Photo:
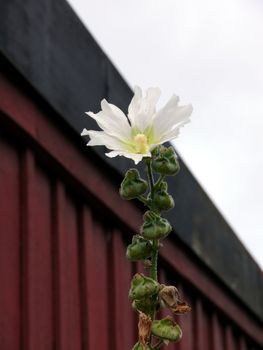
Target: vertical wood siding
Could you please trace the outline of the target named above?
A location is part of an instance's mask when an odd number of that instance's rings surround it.
[[[123,204],[119,218],[114,213],[114,201],[111,208],[106,202],[111,203],[112,197],[96,201],[83,192],[83,186],[77,186],[79,179],[67,170],[67,154],[60,165],[64,166],[64,171],[55,171],[53,167],[47,165],[46,158],[51,157],[53,163],[57,162],[55,153],[43,149],[41,154],[30,142],[25,142],[26,138],[33,139],[28,132],[21,139],[12,137],[14,129],[7,123],[9,119],[16,122],[16,118],[12,114],[13,104],[7,115],[7,103],[0,100],[0,118],[2,126],[0,130],[0,339],[0,350],[88,350],[95,349],[114,350],[131,349],[136,340],[136,314],[132,309],[127,296],[131,279],[136,270],[143,270],[142,264],[130,264],[125,257],[126,245],[135,229],[129,222],[137,219],[141,215],[135,213],[131,204]],[[204,290],[204,283],[209,283],[218,291],[217,282],[201,267],[192,267],[193,262],[185,263],[179,254],[187,254],[176,250],[174,243],[167,241],[160,259],[160,281],[178,285],[181,293],[193,308],[193,312],[187,315],[176,317],[184,332],[183,340],[177,344],[169,344],[167,350],[259,350],[263,348],[263,341],[260,335],[260,325],[234,297],[224,296],[234,310],[238,310],[248,326],[247,332],[239,321],[235,311],[232,315],[218,302],[217,295]],[[22,129],[21,124],[13,123],[13,128]],[[102,175],[104,170],[97,169],[98,176]],[[112,185],[112,193],[118,192],[116,188]],[[94,173],[93,165],[89,165],[90,171]],[[23,107],[22,98],[19,108]],[[92,176],[86,171],[86,177]],[[70,140],[66,140],[70,148]],[[114,220],[108,219],[115,216]]]

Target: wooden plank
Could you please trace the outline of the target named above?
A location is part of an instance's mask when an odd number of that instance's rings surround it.
[[[137,317],[136,312],[132,309],[131,302],[128,298],[128,294],[132,277],[132,268],[131,264],[126,257],[126,244],[123,242],[121,233],[117,229],[112,231],[109,264],[110,280],[109,284],[112,284],[112,289],[110,294],[112,302],[110,303],[112,306],[113,324],[113,334],[115,334],[114,341],[114,349],[119,350],[132,348],[136,340],[134,336],[135,331],[134,326],[134,318]],[[109,320],[110,324],[112,320]]]
[[[247,347],[246,341],[244,336],[241,336],[239,340],[239,350],[245,350],[249,349]]]
[[[167,283],[166,274],[164,268],[160,267],[158,267],[158,280],[160,284],[169,285],[171,284]],[[169,315],[172,316],[172,314],[169,310],[170,309],[166,308],[167,307],[163,308],[158,312],[156,316],[157,319],[162,319],[167,316]]]
[[[236,344],[233,333],[232,329],[230,325],[227,325],[226,328],[225,333],[226,345],[225,350],[235,350],[237,349]]]
[[[215,312],[214,312],[212,316],[212,344],[213,350],[225,350],[224,337],[224,333],[223,328],[219,321],[218,316]]]
[[[194,313],[195,319],[195,324],[196,346],[196,350],[203,350],[208,349],[209,344],[207,330],[208,332],[207,325],[207,316],[205,312],[203,303],[202,299],[198,298],[196,301],[195,308],[191,311]]]
[[[81,318],[80,313],[79,267],[78,254],[78,226],[76,210],[71,199],[66,196],[65,189],[59,181],[56,185],[56,232],[57,236],[56,257],[57,261],[56,272],[57,286],[56,284],[57,308],[56,326],[57,332],[57,346],[59,350],[81,350],[81,327],[80,322]]]
[[[85,216],[84,239],[85,261],[85,274],[87,279],[86,286],[87,284],[86,307],[87,313],[88,339],[88,349],[101,349],[110,350],[109,320],[112,320],[112,315],[109,314],[109,302],[113,302],[108,299],[108,290],[113,287],[108,284],[107,265],[107,259],[108,249],[103,228],[99,222],[93,220],[91,230],[90,218],[85,208]]]
[[[51,250],[51,222],[50,207],[51,199],[49,183],[45,177],[40,171],[37,173],[35,167],[34,155],[28,150],[27,150],[23,157],[22,170],[22,181],[21,185],[23,189],[22,208],[23,242],[23,296],[25,324],[23,342],[25,349],[32,350],[38,349],[40,350],[51,349],[53,344],[52,301],[52,273]]]
[[[90,209],[84,204],[80,212],[80,218],[81,222],[80,225],[80,268],[81,276],[80,274],[81,292],[81,301],[82,335],[82,344],[83,350],[89,350],[89,326],[88,322],[89,312],[89,284],[88,286],[90,276],[89,271],[89,257],[88,255],[90,242],[89,241],[89,237],[91,237],[93,228],[92,215]]]
[[[0,138],[0,280],[1,284],[0,291],[0,348],[7,350],[15,350],[19,349],[20,339],[21,335],[20,330],[20,326],[23,322],[20,322],[21,313],[20,304],[20,294],[21,290],[20,281],[21,276],[20,269],[20,202],[19,163],[18,152],[9,146],[5,141]]]
[[[176,345],[175,349],[183,350],[187,349],[188,350],[194,350],[195,339],[194,338],[194,324],[193,311],[188,313],[178,316],[178,323],[182,330],[183,334],[183,336],[180,342]],[[182,300],[184,300],[190,305],[194,304],[193,303],[189,294],[184,290],[182,286],[179,286],[179,290],[180,294]],[[203,350],[207,350],[205,347]]]

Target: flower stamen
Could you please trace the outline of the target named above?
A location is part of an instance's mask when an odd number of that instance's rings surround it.
[[[137,134],[134,138],[134,142],[136,153],[143,154],[147,153],[149,151],[149,147],[147,137],[143,134]]]

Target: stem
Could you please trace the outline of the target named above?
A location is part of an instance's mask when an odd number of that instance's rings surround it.
[[[151,262],[150,275],[151,278],[158,282],[158,273],[157,269],[158,255],[158,246],[159,248],[158,240],[153,240],[153,250],[151,258]],[[153,322],[155,319],[156,309],[156,305],[154,305],[152,310],[151,311],[150,316]],[[156,298],[157,300],[157,295]]]
[[[144,197],[141,195],[136,198],[141,201],[143,204],[147,206],[148,204],[148,200]]]
[[[152,199],[153,199],[154,193],[154,180],[152,172],[151,163],[151,159],[147,159],[146,161],[148,173],[148,178],[150,186],[151,198]]]
[[[150,272],[149,274],[151,278],[158,282],[158,273],[157,269],[158,257],[159,242],[157,239],[153,239],[155,240],[152,240],[153,245],[153,249],[151,257],[151,265]],[[152,162],[151,158],[146,160],[148,180],[150,187],[150,196],[153,201],[154,196],[154,192],[156,187],[156,184],[154,184],[154,179],[152,171],[151,162]],[[156,320],[155,319],[156,309],[156,303],[154,303],[154,305],[149,315],[152,321]],[[152,334],[150,337],[150,349],[157,350],[160,348],[163,342],[159,341],[157,345],[154,347],[151,346]],[[158,180],[157,183],[158,184],[163,180],[163,176],[161,175]],[[148,201],[148,205],[150,209],[151,210],[152,210],[151,205]],[[157,296],[158,298],[157,294],[155,297],[155,301],[157,302]]]
[[[158,259],[158,246],[159,248],[158,240],[153,240],[153,250],[151,258],[151,262],[150,277],[156,281],[158,281],[157,265]]]
[[[163,180],[165,176],[164,175],[160,175],[160,176],[157,182],[155,183],[154,188],[158,188],[158,187]]]

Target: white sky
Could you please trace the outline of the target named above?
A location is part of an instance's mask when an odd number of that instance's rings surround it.
[[[143,87],[158,86],[162,89],[161,105],[174,93],[180,96],[182,104],[192,103],[194,108],[192,122],[183,129],[175,145],[188,166],[202,186],[258,263],[263,267],[263,117],[263,2],[258,0],[123,0],[68,0],[71,5],[129,84],[130,86],[139,85]]]

